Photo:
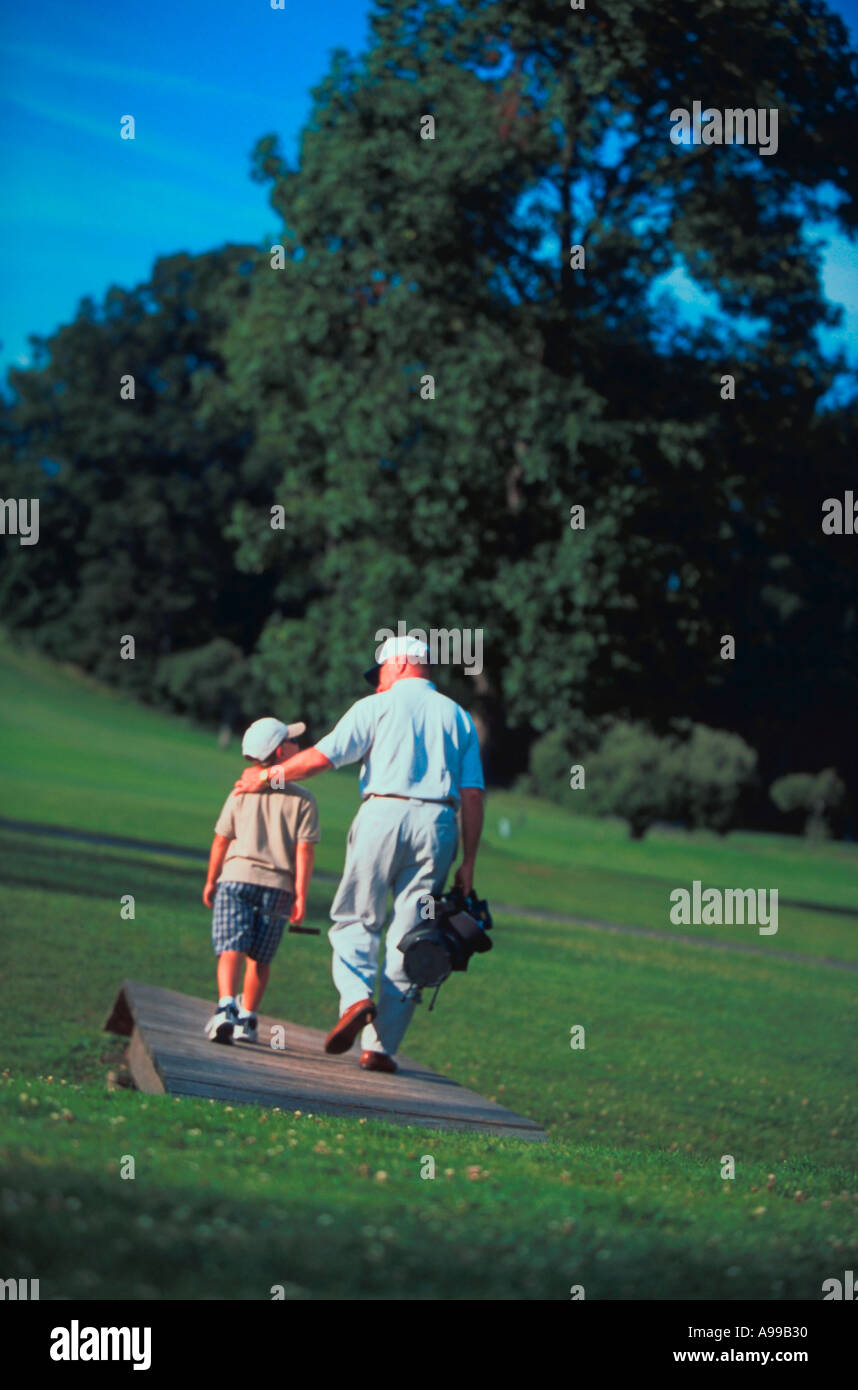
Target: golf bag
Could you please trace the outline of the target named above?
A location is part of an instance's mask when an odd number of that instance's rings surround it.
[[[477,898],[473,892],[466,897],[456,887],[445,894],[433,898],[434,916],[419,922],[404,935],[399,945],[404,957],[404,969],[412,987],[412,993],[418,996],[421,988],[435,988],[436,992],[452,971],[465,971],[472,954],[488,952],[494,944],[488,934],[493,925],[487,902]]]

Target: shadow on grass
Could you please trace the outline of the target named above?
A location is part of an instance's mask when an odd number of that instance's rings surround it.
[[[92,846],[137,850],[139,855],[165,855],[192,860],[194,864],[204,866],[207,860],[207,847],[198,848],[59,827],[37,822],[26,822],[0,817],[0,838],[5,831],[28,836],[33,842],[40,838],[68,843],[75,842]],[[856,918],[856,907],[824,903],[808,899],[793,899],[781,896],[779,906],[822,913],[836,917]],[[648,886],[673,883],[670,876],[625,870],[623,877],[627,883]],[[314,876],[317,881],[336,883],[339,875],[316,869]],[[190,873],[174,866],[159,865],[159,872]],[[112,861],[140,865],[140,857],[124,860],[111,856]],[[539,866],[519,865],[520,872],[539,872]],[[557,914],[557,919],[573,923],[576,919],[574,915]],[[520,912],[536,912],[523,905],[517,905]]]
[[[384,1194],[371,1178],[342,1196],[314,1180],[307,1164],[291,1183],[287,1167],[273,1172],[270,1197],[226,1197],[171,1174],[166,1180],[139,1154],[135,1181],[84,1175],[67,1165],[13,1163],[4,1173],[4,1268],[16,1277],[39,1277],[41,1299],[271,1299],[273,1286],[283,1285],[286,1299],[519,1299],[568,1300],[570,1282],[584,1283],[587,1298],[705,1299],[718,1287],[722,1296],[755,1299],[808,1297],[824,1276],[831,1257],[819,1252],[797,1270],[781,1252],[744,1250],[728,1295],[723,1289],[725,1256],[665,1230],[612,1228],[613,1263],[605,1260],[602,1239],[606,1211],[593,1212],[587,1220],[551,1230],[533,1212],[534,1184],[522,1184],[517,1204],[477,1210],[448,1189],[440,1203],[431,1183],[417,1184],[410,1204],[400,1195]]]
[[[197,908],[204,912],[201,896],[205,875],[205,861],[191,865],[154,862],[146,857],[114,853],[93,855],[91,846],[77,850],[71,845],[26,840],[0,834],[0,883],[31,890],[75,896],[115,900],[129,892],[151,904]],[[322,876],[314,873],[311,899],[330,901],[330,891],[327,885],[316,891]]]

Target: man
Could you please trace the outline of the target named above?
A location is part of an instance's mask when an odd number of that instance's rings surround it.
[[[362,1030],[361,1066],[367,1070],[396,1072],[395,1057],[413,1013],[414,1003],[398,946],[405,933],[421,918],[420,906],[443,889],[459,840],[455,813],[461,805],[462,858],[453,880],[466,896],[473,888],[475,862],[482,829],[484,785],[478,742],[473,720],[459,705],[436,690],[429,678],[427,644],[410,637],[390,637],[381,645],[375,665],[364,675],[377,692],[356,702],[318,745],[264,771],[272,780],[297,779],[362,760],[360,783],[362,804],[350,828],[343,875],[331,909],[334,982],[340,994],[340,1019],[325,1041],[327,1053],[345,1053]],[[377,1007],[372,999],[388,890],[394,897],[393,917],[388,932]],[[236,792],[260,791],[262,773],[250,768],[236,784]]]

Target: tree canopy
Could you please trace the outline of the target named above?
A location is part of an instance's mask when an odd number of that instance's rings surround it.
[[[242,247],[158,262],[150,285],[111,293],[44,345],[44,362],[14,377],[4,473],[60,465],[40,479],[45,529],[38,556],[13,554],[5,582],[6,606],[48,646],[105,675],[104,631],[137,629],[158,656],[225,639],[244,653],[247,700],[300,712],[316,735],[361,689],[354,683],[382,626],[483,628],[485,670],[476,678],[445,671],[441,683],[481,717],[494,776],[520,772],[533,737],[560,727],[585,747],[609,718],[645,720],[658,732],[679,716],[742,735],[772,776],[811,766],[837,766],[856,796],[854,538],[821,533],[821,502],[851,485],[855,408],[820,409],[842,364],[822,355],[818,333],[834,317],[822,291],[814,221],[824,216],[856,230],[856,66],[843,23],[819,0],[673,0],[669,7],[611,0],[581,11],[535,3],[419,3],[379,0],[366,54],[336,53],[314,99],[294,167],[271,134],[259,139],[252,163],[282,221],[282,254]],[[779,150],[767,159],[752,145],[672,145],[670,112],[699,100],[707,107],[778,108]],[[693,329],[653,290],[679,264],[717,301],[718,310]],[[119,401],[117,382],[129,370],[140,382],[136,403]],[[736,637],[736,660],[722,660],[722,635]],[[584,526],[570,527],[570,507],[583,507]],[[283,529],[271,527],[273,505],[284,508]]]

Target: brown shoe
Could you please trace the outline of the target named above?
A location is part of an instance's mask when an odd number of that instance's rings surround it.
[[[360,1065],[364,1070],[394,1073],[398,1070],[396,1062],[388,1054],[367,1050],[362,1053],[360,1060]]]
[[[370,1023],[376,1016],[376,1007],[372,999],[368,998],[351,1006],[340,1018],[338,1022],[328,1035],[324,1045],[325,1052],[331,1054],[340,1054],[349,1050],[358,1034],[366,1024]]]

